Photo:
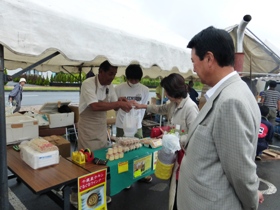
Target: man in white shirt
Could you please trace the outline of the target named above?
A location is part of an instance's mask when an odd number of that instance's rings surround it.
[[[217,210],[215,209],[224,210],[232,209],[239,210],[257,210],[259,201],[261,204],[264,200],[262,194],[258,191],[259,183],[256,171],[255,157],[261,116],[256,100],[247,85],[234,70],[234,45],[231,36],[224,30],[217,29],[213,27],[208,27],[192,38],[187,47],[192,49],[191,57],[193,63],[194,69],[203,83],[213,88],[206,92],[207,101],[190,127],[185,148],[185,155],[181,163],[179,175],[177,195],[177,208],[180,210]]]
[[[80,113],[78,125],[79,140],[78,141],[78,149],[90,149],[91,151],[107,147],[107,120],[106,111],[114,109],[116,110],[121,109],[128,113],[133,106],[124,98],[118,98],[111,83],[115,77],[117,71],[117,67],[111,65],[108,61],[104,61],[100,66],[98,75],[88,78],[82,83],[80,99],[79,106],[79,113]],[[108,204],[112,201],[111,197],[107,195],[106,200]]]
[[[114,88],[118,97],[123,97],[127,99],[129,101],[135,101],[140,104],[147,104],[149,96],[149,88],[141,84],[140,82],[143,75],[142,69],[141,69],[140,65],[129,65],[126,69],[126,73],[125,71],[127,82],[121,84]],[[137,122],[137,131],[135,135],[135,137],[139,138],[143,138],[142,125],[142,121],[144,117],[145,111],[146,110],[139,110],[134,109],[135,118],[134,118]],[[117,132],[116,136],[119,137],[123,137],[124,135],[123,125],[124,121],[125,112],[121,110],[117,110],[117,115],[116,122]],[[152,180],[152,176],[148,176],[140,180],[146,182],[151,182]]]
[[[103,148],[107,146],[107,122],[106,111],[114,109],[121,109],[127,112],[132,108],[131,103],[127,102],[126,98],[118,98],[113,87],[112,82],[117,72],[117,67],[111,65],[108,61],[104,61],[99,68],[99,74],[93,77],[88,78],[82,83],[80,99],[79,108],[79,113],[80,113],[78,125],[79,136],[78,145],[78,149],[82,149],[89,148],[91,151]]]
[[[142,68],[138,65],[129,65],[126,69],[125,73],[127,81],[115,87],[115,90],[117,97],[123,97],[127,99],[129,101],[135,101],[140,104],[147,104],[149,96],[149,88],[141,84],[140,81],[143,75]],[[143,138],[142,127],[142,121],[144,117],[145,111],[146,110],[134,110],[135,118],[136,121],[137,119],[137,129],[138,129],[135,135],[135,137],[139,138]],[[120,137],[124,136],[123,125],[125,113],[122,109],[117,111],[117,115],[116,122],[117,132],[116,137]]]

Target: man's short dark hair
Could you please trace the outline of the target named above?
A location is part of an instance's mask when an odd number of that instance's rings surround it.
[[[135,79],[140,81],[142,79],[143,73],[142,69],[141,69],[140,65],[136,64],[133,64],[129,65],[126,69],[125,74],[127,79]]]
[[[207,52],[212,52],[220,67],[229,66],[234,66],[234,59],[235,55],[234,44],[232,39],[228,32],[224,30],[213,28],[215,27],[211,26],[203,30],[192,38],[190,42],[188,43],[187,48],[194,48],[196,52],[196,55],[201,59],[199,60],[203,60]]]
[[[111,67],[115,68],[119,68],[116,66],[111,65],[107,60],[103,62],[102,62],[99,67],[99,71],[101,71],[101,70],[105,72],[109,71]]]
[[[186,86],[184,78],[179,74],[175,73],[173,73],[168,76],[162,79],[161,83],[160,84],[165,90],[167,92],[168,96],[175,98],[186,98],[187,96],[187,86]]]
[[[276,81],[270,81],[269,86],[269,87],[274,88],[278,85],[277,84]]]
[[[263,105],[264,106],[260,106],[260,108],[261,116],[266,117],[267,117],[267,116],[269,113],[269,108],[267,106]]]

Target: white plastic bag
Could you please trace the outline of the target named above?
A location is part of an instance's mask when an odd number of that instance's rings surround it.
[[[123,120],[123,128],[125,137],[134,137],[134,136],[137,131],[138,118],[137,117],[135,114],[135,111],[133,107],[130,111],[131,112],[126,113]]]
[[[15,110],[16,107],[11,105],[13,104],[11,102],[7,102],[5,108],[5,115],[7,116],[12,115],[14,110]]]
[[[173,134],[164,134],[162,140],[162,150],[166,151],[164,152],[168,154],[173,154],[177,151],[181,149],[180,145],[179,138],[177,135]]]

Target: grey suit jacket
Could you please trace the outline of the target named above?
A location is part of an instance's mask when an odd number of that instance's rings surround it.
[[[253,95],[246,84],[240,79],[239,75],[234,75],[224,82],[207,102],[202,109],[196,119],[190,127],[186,149],[186,154],[182,161],[180,171],[177,195],[177,204],[179,210],[223,210],[258,209],[258,191],[259,182],[256,173],[256,165],[254,161],[258,137],[258,133],[261,119],[259,108]]]

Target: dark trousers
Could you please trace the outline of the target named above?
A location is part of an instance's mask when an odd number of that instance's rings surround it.
[[[257,150],[257,151],[256,155],[259,156],[262,154],[263,150],[267,149],[268,148],[268,144],[266,140],[264,139],[258,139]]]

